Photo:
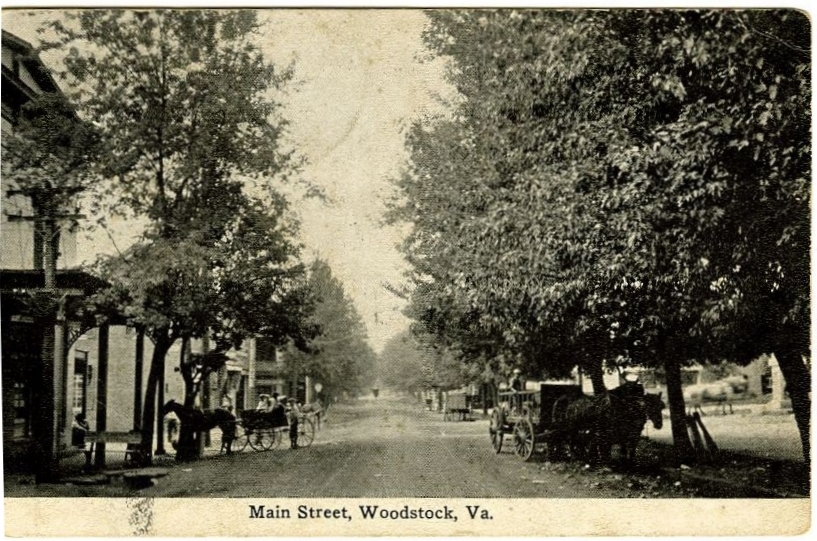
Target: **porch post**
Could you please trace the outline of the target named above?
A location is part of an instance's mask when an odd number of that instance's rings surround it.
[[[155,421],[156,425],[156,442],[157,440],[155,456],[166,455],[164,443],[166,435],[165,434],[164,415],[162,411],[165,401],[165,374],[166,366],[163,367],[159,374],[159,378],[157,384],[157,398],[156,417]],[[153,422],[153,420],[147,420],[146,418],[145,422]]]
[[[70,409],[68,387],[69,377],[73,377],[69,372],[68,355],[69,351],[68,340],[68,324],[66,320],[66,301],[64,297],[60,302],[57,317],[55,332],[55,405],[58,416],[56,421],[57,446],[58,450],[63,444],[70,443],[70,431],[65,430],[70,427],[69,414]],[[66,439],[66,432],[68,432],[68,436]]]
[[[144,342],[145,332],[143,327],[137,327],[135,350],[135,366],[134,389],[134,396],[133,427],[134,431],[140,431],[142,423],[142,385],[144,365]]]
[[[99,433],[105,432],[107,428],[107,401],[108,379],[109,341],[109,325],[106,323],[101,325],[98,330],[97,391],[96,432]],[[95,466],[99,468],[104,467],[105,463],[105,442],[97,442],[96,447]]]

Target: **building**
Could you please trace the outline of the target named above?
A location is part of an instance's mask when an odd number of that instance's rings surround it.
[[[148,339],[117,321],[100,322],[82,311],[82,300],[107,284],[77,268],[76,255],[76,232],[70,220],[58,220],[58,233],[46,240],[37,225],[43,217],[30,198],[3,175],[0,224],[0,309],[2,336],[2,383],[4,466],[7,470],[28,469],[35,438],[53,462],[71,446],[71,422],[77,413],[83,413],[96,431],[132,429],[140,425],[141,382],[146,380],[148,367],[143,361],[153,352]],[[61,92],[59,87],[30,44],[8,32],[2,31],[2,129],[4,142],[14,131],[24,105],[40,94]],[[51,242],[56,257],[55,298],[60,299],[56,309],[41,310],[37,300],[45,285],[44,256],[46,242]],[[172,367],[168,367],[166,392],[172,392]],[[53,344],[53,359],[46,358],[44,344]]]
[[[8,471],[26,466],[35,438],[40,444],[47,438],[52,458],[71,450],[71,423],[75,415],[84,414],[92,430],[120,432],[139,429],[145,420],[140,417],[153,348],[145,334],[124,325],[124,320],[97,321],[93,315],[83,313],[81,301],[107,284],[77,268],[77,234],[70,220],[58,221],[59,233],[49,240],[56,256],[56,292],[61,301],[56,313],[51,310],[45,320],[38,315],[33,301],[45,286],[44,257],[46,241],[37,226],[41,213],[32,203],[32,199],[2,176],[2,211],[0,217],[0,292],[2,323],[2,378],[4,465]],[[273,392],[301,396],[304,385],[281,380],[278,352],[262,339],[249,339],[240,351],[230,351],[228,363],[208,381],[202,392],[202,407],[226,406],[238,411],[255,406],[258,392]],[[15,132],[23,105],[43,93],[60,93],[60,89],[30,44],[3,30],[2,39],[2,128],[4,139]],[[159,405],[170,399],[184,400],[184,383],[179,371],[180,343],[170,349],[158,395]],[[44,360],[44,344],[53,344],[53,359]],[[167,446],[166,433],[155,441],[160,452]],[[191,352],[202,352],[204,346],[200,341],[191,344]],[[154,421],[162,434],[165,423],[159,416]],[[104,460],[104,447],[97,463]],[[256,344],[262,353],[257,360]]]
[[[100,281],[74,268],[76,253],[76,238],[70,223],[59,223],[56,235],[47,240],[38,226],[38,211],[27,196],[2,175],[2,210],[0,214],[0,298],[2,318],[2,341],[3,435],[6,466],[12,465],[25,455],[34,432],[35,412],[33,406],[36,398],[46,395],[53,404],[53,412],[46,414],[50,419],[51,449],[56,452],[60,447],[69,412],[66,406],[68,389],[67,382],[67,351],[78,329],[88,324],[77,310],[77,300],[91,293],[101,285]],[[38,57],[30,44],[3,30],[2,37],[2,131],[4,141],[15,130],[23,106],[37,95],[61,91]],[[35,296],[45,285],[44,256],[47,241],[56,255],[56,292],[61,300],[56,314],[48,320],[55,322],[53,329],[37,322],[41,316]],[[43,334],[50,336],[53,330],[54,357],[51,363],[42,363]],[[54,386],[43,394],[45,382]],[[42,378],[45,365],[50,377]]]

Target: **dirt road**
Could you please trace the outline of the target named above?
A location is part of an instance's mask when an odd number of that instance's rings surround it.
[[[490,448],[486,421],[462,422],[444,422],[439,414],[424,411],[411,399],[382,398],[334,407],[312,446],[305,449],[292,450],[284,448],[269,452],[246,451],[237,455],[213,457],[185,466],[177,466],[156,486],[143,491],[145,496],[248,497],[262,495],[287,497],[621,497],[619,491],[593,485],[588,479],[551,470],[551,464],[540,462],[524,463],[508,451],[496,456]]]
[[[6,496],[69,496],[117,497],[133,495],[164,497],[398,498],[403,497],[432,498],[607,498],[746,497],[767,496],[759,487],[777,490],[768,494],[808,494],[798,484],[804,475],[796,468],[784,476],[790,467],[765,461],[727,464],[697,465],[691,469],[672,469],[662,457],[667,448],[653,449],[645,439],[634,464],[629,467],[617,462],[607,467],[592,467],[576,461],[549,461],[543,453],[525,463],[506,448],[497,456],[490,447],[487,420],[445,422],[439,413],[427,412],[412,398],[383,397],[334,406],[311,447],[292,450],[285,447],[260,453],[250,449],[231,455],[218,455],[220,431],[213,430],[213,445],[199,462],[177,464],[169,457],[157,461],[159,466],[167,466],[167,474],[154,485],[137,491],[123,483],[121,476],[109,475],[110,484],[85,485],[79,482],[36,486],[6,475],[4,482]],[[717,422],[710,422],[717,441],[725,441]],[[734,433],[738,416],[730,416],[728,433]],[[772,427],[782,420],[761,419]],[[660,434],[669,437],[668,426]],[[659,434],[648,430],[650,438]]]

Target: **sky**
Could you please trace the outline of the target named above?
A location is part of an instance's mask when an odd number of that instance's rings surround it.
[[[303,199],[292,201],[300,219],[305,261],[320,257],[328,261],[365,321],[371,345],[378,353],[389,339],[407,328],[409,323],[401,311],[405,303],[384,288],[384,284],[403,284],[406,264],[396,248],[410,226],[389,226],[382,223],[387,200],[395,194],[390,180],[397,176],[407,156],[403,142],[405,127],[424,113],[437,111],[439,104],[434,97],[452,92],[444,81],[442,60],[429,60],[420,38],[426,17],[419,9],[359,10],[288,9],[284,10],[261,10],[260,17],[265,22],[260,44],[267,58],[283,66],[294,61],[295,77],[283,97],[284,114],[290,122],[289,141],[307,161],[301,177],[323,189],[329,200]],[[132,243],[133,224],[111,221],[108,232],[98,230],[93,234],[79,234],[77,253],[88,258],[97,253],[114,253]],[[38,41],[36,29],[42,19],[60,14],[42,11],[36,18],[3,10],[3,28],[36,45]],[[43,56],[47,65],[58,61],[56,55]]]

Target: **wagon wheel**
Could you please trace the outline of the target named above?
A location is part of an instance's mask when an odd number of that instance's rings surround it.
[[[266,428],[258,429],[249,435],[249,443],[251,447],[257,451],[266,451],[272,448],[274,441],[274,435],[272,429]]]
[[[533,453],[535,446],[535,436],[532,423],[526,418],[522,418],[515,424],[514,431],[514,439],[515,453],[526,461],[530,459]]]
[[[247,433],[241,423],[236,423],[235,432],[235,437],[231,443],[230,448],[231,452],[240,452],[245,449],[249,442],[249,438]],[[222,448],[222,452],[226,449]]]
[[[298,429],[298,437],[297,442],[299,447],[308,447],[313,443],[315,431],[314,425],[310,419],[304,417],[299,420]]]
[[[489,431],[491,442],[491,446],[496,454],[500,453],[502,446],[504,435],[502,431],[502,421],[500,411],[495,409],[492,414],[489,426]]]

